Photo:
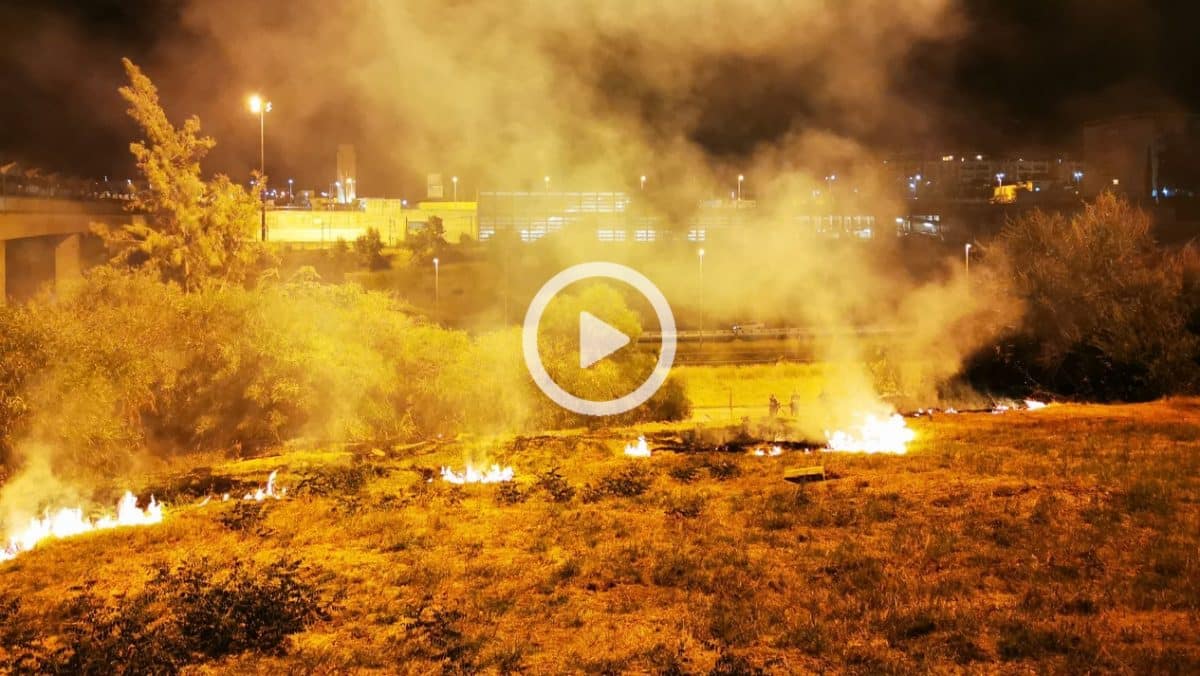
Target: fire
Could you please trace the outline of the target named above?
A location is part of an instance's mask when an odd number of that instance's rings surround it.
[[[146,509],[142,510],[137,505],[137,498],[130,492],[126,492],[118,504],[116,514],[105,515],[95,520],[91,520],[85,517],[81,508],[61,508],[51,514],[49,510],[43,518],[33,518],[25,528],[10,536],[7,547],[0,551],[0,562],[11,560],[21,553],[32,549],[39,543],[50,538],[60,539],[98,530],[104,530],[126,526],[144,526],[159,523],[163,518],[163,508],[152,496]]]
[[[759,457],[769,456],[774,457],[782,455],[783,451],[781,447],[777,445],[770,447],[769,450],[761,448],[757,448],[753,451],[753,455]]]
[[[1048,405],[1044,402],[1030,399],[1025,399],[1024,403],[1027,409],[1032,411],[1041,409],[1046,407]]]
[[[480,471],[468,464],[464,472],[458,473],[445,466],[441,467],[441,475],[444,480],[454,484],[486,483],[498,483],[512,481],[515,473],[511,467],[502,468],[494,463],[486,473]]]
[[[896,413],[884,419],[868,414],[861,425],[850,431],[826,431],[829,451],[850,451],[872,453],[891,453],[902,454],[906,452],[906,445],[915,438],[915,432],[908,427],[904,418]]]
[[[636,445],[628,444],[625,446],[624,455],[632,457],[651,457],[651,451],[646,441],[644,436],[639,436],[638,440]]]
[[[266,486],[257,489],[252,493],[247,493],[243,496],[243,500],[260,502],[268,498],[281,499],[286,493],[286,488],[276,491],[275,482],[278,470],[270,472]],[[223,499],[228,500],[227,493]]]

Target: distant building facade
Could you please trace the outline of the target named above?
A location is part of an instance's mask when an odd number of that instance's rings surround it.
[[[1200,150],[1200,116],[1180,113],[1125,116],[1090,122],[1083,129],[1084,157],[1093,170],[1084,181],[1086,193],[1092,194],[1104,190],[1114,190],[1139,200],[1192,196],[1199,187],[1200,163],[1196,156]]]

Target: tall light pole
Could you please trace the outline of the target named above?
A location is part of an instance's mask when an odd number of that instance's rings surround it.
[[[742,200],[742,185],[745,179],[744,174],[739,174],[737,178],[737,200],[739,207]]]
[[[253,94],[248,101],[248,106],[251,113],[259,115],[260,121],[260,173],[259,178],[260,184],[265,174],[265,114],[273,109],[271,102],[264,100],[259,94]],[[265,242],[268,238],[265,214],[265,202],[260,188],[261,216],[261,239]]]
[[[435,275],[435,317],[436,321],[440,322],[440,263],[439,258],[435,257],[433,260]]]
[[[969,278],[970,268],[970,254],[972,247],[972,243],[966,243],[964,249],[964,268],[966,276]]]
[[[456,203],[457,201],[457,194],[458,176],[452,176],[453,194],[453,198]]]
[[[294,200],[294,180],[289,178],[288,180],[289,190],[289,198]]]
[[[996,178],[998,182],[998,186],[1003,186],[1003,179],[1005,178],[1006,174],[1002,172],[996,174]]]
[[[547,192],[549,192],[550,186],[550,176],[546,174],[543,178],[546,193]]]
[[[646,185],[647,177],[646,175],[641,175],[640,178],[640,190],[644,191],[645,185]]]
[[[700,248],[698,252],[699,266],[699,301],[700,311],[700,345],[703,346],[704,332],[704,316],[705,312],[704,301],[704,288],[703,265],[705,253],[704,249]]]

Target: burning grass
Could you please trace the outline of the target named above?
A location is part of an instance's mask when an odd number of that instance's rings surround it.
[[[232,485],[256,486],[271,468],[279,468],[278,484],[294,487],[287,499],[181,506],[155,528],[121,529],[48,543],[0,567],[0,663],[83,669],[120,655],[150,672],[198,665],[223,671],[594,672],[748,673],[767,672],[1074,671],[1193,672],[1200,668],[1200,568],[1195,553],[1200,545],[1200,402],[1170,400],[1149,405],[1108,407],[1060,405],[998,416],[980,413],[909,420],[917,435],[904,455],[801,451],[755,456],[750,445],[725,452],[660,450],[652,429],[562,434],[519,440],[445,444],[416,456],[390,449],[354,454],[290,454],[213,468]],[[438,467],[460,467],[467,456],[514,469],[511,482],[460,485],[438,480]],[[785,467],[823,462],[831,479],[799,487],[779,480]],[[641,432],[656,450],[650,458],[626,458],[622,447]],[[295,572],[286,585],[270,567],[285,559]],[[71,645],[57,658],[43,651]]]

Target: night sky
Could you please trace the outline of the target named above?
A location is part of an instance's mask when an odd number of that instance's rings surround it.
[[[1200,110],[1200,46],[1195,38],[1200,12],[1195,3],[1148,0],[1129,2],[1098,0],[964,0],[965,28],[953,44],[914,45],[896,88],[931,113],[933,131],[905,138],[892,129],[862,140],[897,150],[1075,148],[1080,122],[1106,115],[1169,109]],[[172,101],[201,107],[205,99],[228,98],[229,118],[203,114],[204,127],[221,142],[209,168],[238,176],[254,162],[257,128],[236,103],[259,83],[213,81],[205,75],[205,64],[215,57],[207,40],[184,27],[182,0],[45,0],[35,3],[3,0],[0,9],[0,160],[14,159],[78,176],[129,175],[132,171],[126,148],[135,131],[114,91],[123,81],[119,58],[126,55],[143,65],[159,85],[174,118],[193,109],[172,110]],[[813,117],[800,85],[815,74],[771,70],[771,65],[733,61],[716,64],[734,95],[715,98],[702,109],[692,137],[716,156],[736,156],[782,133],[800,118],[807,124],[837,126],[837,121]],[[352,100],[343,105],[328,105],[318,113],[322,128],[335,130],[339,140],[367,148],[380,139],[364,138]],[[275,171],[313,184],[328,173],[325,148],[318,154],[290,153]],[[271,120],[273,143],[302,144],[303,125],[281,109]],[[740,68],[772,73],[776,81],[738,88]],[[383,181],[411,185],[419,178],[380,164],[373,168]],[[776,105],[754,106],[756,97],[770,95]],[[371,154],[360,150],[360,161],[371,171]]]

